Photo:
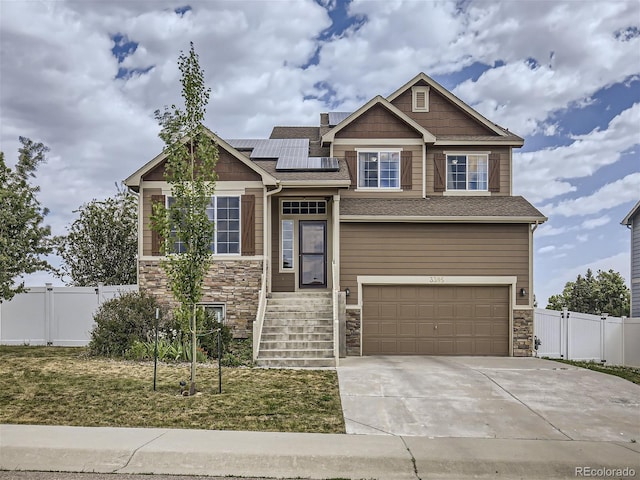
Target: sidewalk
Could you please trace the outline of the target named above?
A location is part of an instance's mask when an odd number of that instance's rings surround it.
[[[99,428],[19,425],[0,425],[0,469],[7,470],[162,474],[329,479],[336,478],[410,480],[436,478],[576,478],[576,467],[620,469],[630,466],[640,478],[640,445],[631,443],[575,441],[406,437],[392,436],[216,431],[126,428]]]

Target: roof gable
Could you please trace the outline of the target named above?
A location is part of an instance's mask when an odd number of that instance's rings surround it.
[[[241,167],[234,168],[229,165],[235,161],[242,163],[251,171],[256,173],[265,185],[276,185],[277,181],[275,178],[233,147],[210,130],[204,127],[205,132],[211,139],[215,141],[219,148],[226,152],[227,155],[222,154],[223,159],[221,165],[225,174],[237,174],[239,169],[245,170]],[[152,179],[156,179],[159,169],[166,159],[166,154],[162,152],[139,169],[126,179],[124,182],[128,187],[138,187],[144,176],[151,175]],[[182,141],[187,141],[186,136]]]
[[[415,85],[427,85],[445,99],[447,100],[481,124],[499,136],[514,136],[514,135],[486,118],[428,76],[421,72],[404,85],[387,97],[388,102],[392,102],[409,90]]]
[[[436,137],[384,98],[380,96],[376,96],[357,110],[342,120],[339,124],[332,128],[322,136],[322,142],[333,142],[335,138],[336,134],[340,132],[361,117],[362,117],[375,107],[382,107],[422,137],[425,143],[435,143]]]
[[[621,224],[626,225],[631,225],[634,218],[637,214],[640,214],[640,199],[631,210],[625,217],[622,221]]]

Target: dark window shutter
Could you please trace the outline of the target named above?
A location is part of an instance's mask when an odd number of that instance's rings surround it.
[[[488,188],[490,192],[500,192],[500,155],[497,153],[491,153],[489,156],[489,183]]]
[[[151,230],[151,235],[152,245],[151,252],[152,256],[157,256],[161,255],[162,243],[163,243],[162,238],[159,233],[152,229]],[[152,195],[151,198],[152,213],[155,204],[165,205],[165,195]]]
[[[242,233],[241,254],[244,256],[251,256],[255,255],[255,195],[242,195],[241,200],[242,224]]]
[[[345,151],[345,159],[347,164],[351,179],[351,187],[357,187],[357,151]]]
[[[445,154],[441,153],[434,153],[434,192],[444,192],[446,185],[446,158]]]
[[[412,151],[401,151],[401,188],[404,190],[412,190]]]

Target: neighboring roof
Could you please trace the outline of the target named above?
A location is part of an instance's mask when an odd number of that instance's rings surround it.
[[[424,143],[433,143],[437,140],[435,136],[384,98],[378,95],[354,112],[347,116],[344,120],[324,134],[322,137],[322,142],[333,142],[335,134],[365,113],[375,105],[381,105],[422,135]]]
[[[633,217],[637,214],[640,213],[640,199],[631,210],[625,217],[622,221],[621,224],[626,225],[631,225]]]
[[[313,185],[322,186],[332,185],[335,186],[350,186],[350,177],[345,160],[339,160],[339,171],[277,171],[276,166],[277,162],[273,160],[257,160],[256,163],[264,170],[275,177],[285,185],[293,183],[298,184],[306,182],[313,182]]]
[[[541,223],[547,220],[545,216],[521,196],[438,196],[427,198],[394,199],[382,198],[359,198],[345,197],[341,198],[340,214],[341,220],[367,221],[462,221],[537,222]]]
[[[425,74],[421,72],[404,85],[387,97],[387,101],[391,102],[418,82],[422,81],[426,83],[432,88],[449,100],[478,121],[501,136],[513,136],[519,138],[524,144],[524,139],[515,135],[507,130],[492,122],[464,102],[434,80]]]
[[[238,151],[232,146],[209,129],[204,127],[205,133],[218,144],[217,145],[227,151],[237,159],[261,176],[262,180],[265,185],[276,185],[276,179],[253,162],[245,155]],[[157,166],[166,158],[166,154],[162,152],[144,165],[123,181],[129,187],[139,187],[142,176]],[[188,138],[184,137],[182,141],[186,142]]]

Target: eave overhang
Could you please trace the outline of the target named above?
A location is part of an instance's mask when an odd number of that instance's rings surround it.
[[[274,186],[278,184],[277,179],[256,164],[206,127],[204,127],[205,134],[215,141],[217,145],[225,150],[235,158],[260,175],[264,185],[269,186]],[[157,166],[166,159],[166,153],[162,152],[144,165],[123,181],[125,185],[134,191],[138,191],[143,176]],[[183,144],[189,139],[186,137],[180,140]]]

